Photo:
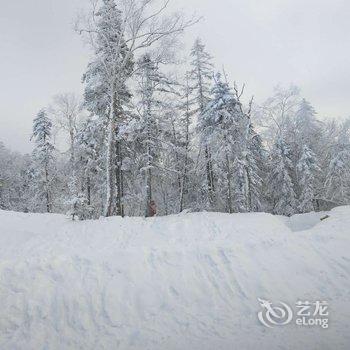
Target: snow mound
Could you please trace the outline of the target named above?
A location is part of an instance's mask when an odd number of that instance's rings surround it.
[[[321,223],[321,219],[325,217],[327,213],[323,212],[310,212],[312,213],[301,214],[297,214],[290,217],[280,217],[284,222],[292,231],[296,232],[301,231],[308,230]]]
[[[308,214],[288,219],[262,213],[244,214],[194,213],[147,219],[139,218],[105,218],[98,221],[73,222],[61,215],[15,213],[0,211],[0,350],[77,349],[227,350],[236,349],[350,349],[349,313],[350,309],[350,207],[339,207],[330,212],[327,220],[319,221],[319,214]],[[285,302],[292,306],[299,300],[325,300],[329,302],[329,328],[302,327],[291,324],[270,329],[259,323],[257,314],[261,309],[258,298]]]

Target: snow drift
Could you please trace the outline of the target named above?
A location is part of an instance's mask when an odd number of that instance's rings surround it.
[[[147,219],[139,218],[107,218],[97,221],[73,222],[61,215],[26,214],[0,211],[0,349],[66,349],[160,349],[164,350],[261,349],[350,349],[349,313],[350,291],[350,207],[339,207],[330,212],[327,220],[319,221],[321,214],[308,214],[285,218],[262,213],[242,214],[197,213]],[[301,327],[291,324],[270,329],[260,324],[257,317],[260,307],[258,298],[295,304],[297,300],[325,300],[329,302],[329,328]]]

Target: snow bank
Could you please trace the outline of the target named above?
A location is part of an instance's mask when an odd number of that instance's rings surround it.
[[[261,213],[243,214],[196,213],[157,218],[107,218],[97,221],[73,222],[61,215],[24,214],[0,211],[0,349],[51,349],[147,349],[158,350],[305,349],[350,349],[349,309],[350,295],[350,207],[339,207],[328,213],[331,217],[320,222],[318,214],[301,215],[289,219]],[[299,300],[325,300],[329,302],[329,328],[303,327],[290,324],[269,329],[260,324],[256,315],[261,309],[257,298],[286,302],[292,306]]]

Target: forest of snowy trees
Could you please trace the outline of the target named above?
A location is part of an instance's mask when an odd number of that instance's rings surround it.
[[[297,87],[276,88],[272,96],[263,103],[245,102],[244,87],[228,80],[225,72],[217,72],[203,42],[197,38],[185,61],[176,57],[180,35],[197,20],[177,14],[166,16],[166,5],[159,9],[150,8],[149,1],[124,0],[120,6],[113,0],[103,0],[87,14],[79,16],[75,29],[91,49],[92,57],[83,77],[85,91],[82,99],[70,93],[60,94],[33,118],[32,140],[34,148],[31,154],[23,155],[12,152],[0,143],[0,209],[29,212],[45,212],[68,213],[81,219],[97,218],[101,216],[150,216],[150,202],[156,202],[158,216],[188,211],[252,212],[261,211],[284,215],[308,212],[350,203],[350,119],[319,119],[313,107],[303,96]],[[68,146],[64,152],[57,139],[65,139]]]

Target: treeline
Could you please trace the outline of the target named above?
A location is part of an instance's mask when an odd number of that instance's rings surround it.
[[[185,210],[198,211],[242,212],[265,211],[285,215],[321,209],[350,203],[350,120],[338,121],[332,120],[320,121],[310,103],[303,99],[295,86],[287,89],[276,88],[274,95],[261,105],[242,102],[243,88],[230,84],[224,74],[215,73],[211,57],[199,39],[194,44],[186,63],[180,65],[174,60],[179,35],[194,22],[179,15],[163,16],[166,7],[151,12],[147,2],[123,1],[128,7],[118,7],[113,0],[103,0],[88,17],[81,16],[76,29],[89,43],[94,55],[84,75],[85,92],[82,102],[72,94],[58,95],[51,107],[41,110],[34,119],[32,140],[35,146],[31,155],[22,156],[11,152],[0,145],[0,207],[4,209],[35,212],[67,212],[82,219],[116,215],[152,215],[152,205],[156,204],[159,216],[177,213]],[[54,141],[57,131],[69,141],[69,151],[60,154]]]

